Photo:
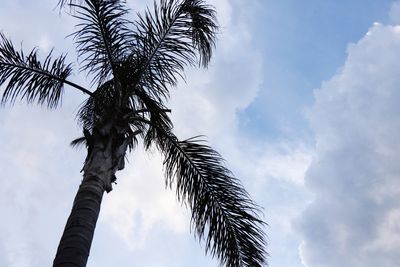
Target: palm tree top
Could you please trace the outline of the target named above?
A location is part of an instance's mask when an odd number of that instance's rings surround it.
[[[86,88],[71,81],[72,64],[67,62],[65,54],[55,58],[51,51],[43,61],[39,61],[36,48],[27,54],[14,48],[13,43],[0,32],[0,85],[6,84],[1,100],[3,104],[22,100],[54,108],[60,105],[65,85],[78,90],[88,96],[77,113],[78,120],[83,129],[84,137],[73,140],[72,145],[86,144],[89,156],[94,140],[112,136],[115,156],[115,172],[124,168],[126,151],[134,149],[139,141],[143,141],[146,149],[155,145],[164,156],[164,163],[167,185],[176,185],[178,198],[188,204],[192,211],[192,224],[197,236],[205,239],[206,250],[227,266],[266,266],[264,224],[258,215],[260,209],[250,198],[239,182],[225,166],[221,156],[198,137],[181,141],[173,134],[173,124],[169,116],[170,111],[166,106],[170,88],[176,85],[179,78],[184,76],[184,67],[191,66],[207,67],[213,54],[218,29],[215,9],[203,0],[161,0],[159,4],[155,3],[153,11],[148,9],[133,22],[128,20],[129,11],[124,0],[59,0],[60,9],[67,9],[77,20],[76,31],[71,34],[75,43],[80,66],[79,71],[91,77],[91,88]],[[113,178],[105,189],[110,192]],[[90,164],[87,157],[84,169]]]

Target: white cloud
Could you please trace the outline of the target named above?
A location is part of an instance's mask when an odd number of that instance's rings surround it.
[[[267,230],[269,243],[268,250],[271,256],[269,259],[270,266],[278,267],[293,266],[300,266],[297,251],[297,247],[300,241],[297,229],[294,227],[293,223],[299,217],[309,201],[310,197],[304,185],[304,175],[310,164],[312,157],[312,151],[299,141],[293,142],[283,141],[275,143],[264,144],[252,141],[252,142],[241,144],[234,153],[230,152],[231,156],[228,161],[233,166],[239,166],[237,173],[239,177],[248,177],[244,180],[246,188],[260,205],[264,208],[265,220],[269,226]]]
[[[312,156],[312,152],[302,145],[296,144],[291,144],[291,145],[283,143],[277,148],[269,148],[257,161],[259,169],[261,166],[262,168],[261,174],[264,170],[265,174],[264,175],[260,175],[257,177],[263,177],[267,176],[276,179],[283,180],[298,186],[304,186],[304,177],[307,170],[311,162]]]
[[[19,267],[48,265],[55,252],[59,238],[72,203],[64,200],[73,199],[73,195],[80,178],[79,171],[70,173],[71,166],[75,167],[80,165],[81,158],[67,145],[75,128],[69,129],[67,128],[74,123],[72,118],[65,119],[60,123],[61,112],[44,112],[41,108],[28,107],[22,108],[17,106],[11,111],[3,108],[0,117],[0,133],[1,137],[0,148],[1,176],[0,199],[2,214],[2,219],[0,223],[0,235],[2,236],[0,248],[0,262],[5,262],[4,266],[14,266]]]
[[[174,193],[170,190],[165,188],[165,182],[162,170],[162,159],[159,153],[144,153],[139,148],[130,159],[126,169],[119,175],[118,184],[113,192],[107,196],[103,204],[102,214],[102,221],[111,225],[115,232],[128,244],[131,249],[136,249],[144,246],[149,232],[161,225],[176,234],[187,234],[190,219],[185,213],[185,209],[179,205]]]
[[[38,41],[39,49],[40,49],[45,52],[49,52],[49,51],[54,45],[51,39],[50,39],[48,34],[45,34],[41,36],[39,42]]]
[[[171,103],[176,130],[183,136],[188,136],[200,134],[205,134],[211,138],[219,136],[230,136],[236,133],[238,120],[237,112],[247,107],[255,98],[262,82],[262,64],[260,54],[252,46],[252,36],[245,22],[232,19],[232,5],[227,1],[212,1],[217,9],[221,26],[221,33],[218,40],[215,55],[210,67],[206,71],[190,70],[187,74],[187,84],[181,84],[178,89],[172,92]]]
[[[18,44],[22,42],[25,49],[29,49],[42,44],[46,44],[51,48],[54,43],[57,44],[57,49],[71,48],[72,38],[65,39],[65,37],[73,31],[74,19],[65,14],[60,15],[55,7],[56,7],[56,2],[52,0],[47,0],[38,2],[22,1],[11,1],[7,0],[1,2],[0,17],[0,31],[4,31],[4,33],[7,37],[11,37],[15,44]]]
[[[323,84],[315,93],[316,102],[310,113],[310,118],[316,137],[316,153],[306,178],[306,185],[314,193],[315,199],[303,214],[298,227],[303,235],[303,242],[300,248],[301,256],[305,267],[367,267],[372,266],[395,267],[400,261],[398,250],[400,235],[398,220],[398,211],[400,207],[400,144],[397,137],[400,131],[399,106],[400,92],[400,35],[399,26],[386,26],[376,22],[366,35],[358,43],[350,45],[348,49],[348,57],[343,67],[333,78]]]

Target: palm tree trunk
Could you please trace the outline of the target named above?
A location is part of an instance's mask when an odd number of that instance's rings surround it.
[[[74,201],[71,213],[68,219],[58,247],[57,253],[53,263],[53,267],[82,267],[86,266],[97,220],[99,215],[102,197],[105,190],[103,181],[95,177],[85,177],[79,188]]]
[[[72,209],[59,244],[56,256],[53,263],[53,267],[85,267],[87,262],[97,220],[99,215],[102,198],[105,191],[111,191],[111,184],[115,177],[115,173],[118,169],[116,157],[114,151],[117,146],[113,135],[108,134],[102,135],[96,132],[90,138],[88,148],[88,153],[83,170],[84,171],[83,180],[80,186],[74,201]]]

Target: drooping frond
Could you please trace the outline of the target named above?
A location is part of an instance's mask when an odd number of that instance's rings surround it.
[[[137,90],[136,93],[137,99],[147,112],[143,114],[148,118],[149,122],[147,129],[144,136],[144,142],[145,148],[149,148],[154,142],[156,143],[160,141],[164,133],[159,133],[161,128],[163,132],[166,131],[168,132],[172,130],[173,126],[171,119],[169,117],[168,112],[170,112],[162,103],[158,102],[147,95],[145,91],[141,90]]]
[[[207,5],[205,3],[203,0],[187,0],[183,2],[183,10],[192,18],[188,25],[191,29],[191,39],[193,43],[193,47],[197,49],[199,53],[199,64],[204,67],[207,67],[211,59],[213,50],[215,45],[215,41],[217,30],[216,13],[214,9]]]
[[[23,51],[17,51],[14,47],[13,43],[5,37],[3,33],[0,33],[0,85],[7,83],[0,102],[4,103],[9,102],[14,103],[16,99],[26,100],[29,103],[36,102],[42,105],[45,104],[51,108],[55,107],[60,103],[64,85],[68,84],[86,93],[91,93],[84,89],[66,80],[71,73],[71,64],[65,64],[65,54],[55,59],[52,58],[52,53],[50,52],[42,64],[37,57],[37,51],[35,48],[26,56]]]
[[[123,0],[83,0],[81,1],[71,1],[70,5],[74,10],[73,15],[81,21],[77,26],[78,30],[73,34],[77,47],[78,56],[81,57],[82,69],[86,71],[94,76],[93,81],[95,83],[101,84],[113,76],[117,81],[119,77],[118,67],[124,56],[128,54],[128,48],[132,45],[133,39],[133,35],[129,27],[131,24],[125,17],[128,11]]]
[[[260,267],[266,265],[265,238],[262,228],[264,224],[257,215],[258,208],[250,199],[248,195],[239,182],[223,164],[223,160],[219,154],[200,140],[194,138],[180,142],[170,133],[159,145],[165,157],[164,165],[168,184],[172,185],[175,180],[177,187],[177,194],[179,199],[187,201],[192,210],[192,222],[197,235],[206,239],[206,250],[220,259],[221,264],[231,267],[241,266],[248,267]]]
[[[208,5],[202,0],[161,0],[160,5],[154,4],[154,13],[147,10],[144,16],[138,15],[137,30],[135,34],[134,58],[137,66],[136,80],[136,87],[144,88],[152,98],[160,101],[164,98],[168,97],[168,86],[175,85],[178,77],[183,75],[183,70],[185,65],[193,65],[197,60],[202,66],[206,67],[210,60],[216,37],[217,25],[214,8]]]

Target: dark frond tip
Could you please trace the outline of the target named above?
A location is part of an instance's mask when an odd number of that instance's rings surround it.
[[[70,145],[74,148],[78,148],[84,145],[86,145],[86,138],[84,137],[80,137],[78,138],[77,138],[72,141],[71,141]]]
[[[175,136],[171,135],[165,137],[160,147],[165,157],[164,163],[168,186],[175,180],[178,198],[187,202],[192,210],[192,224],[197,236],[206,240],[206,251],[219,258],[221,264],[228,266],[260,267],[266,265],[266,237],[264,233],[265,224],[258,215],[260,211],[258,207],[251,199],[240,183],[224,165],[222,157],[214,150],[198,139],[194,138],[179,142]]]
[[[60,10],[60,11],[64,8],[70,8],[70,10],[72,9],[74,5],[78,5],[83,4],[81,3],[85,0],[59,0],[57,5]]]
[[[183,11],[187,13],[191,18],[190,28],[191,30],[191,37],[194,47],[198,50],[200,57],[199,64],[204,67],[207,67],[209,62],[211,59],[216,40],[216,35],[218,31],[218,23],[215,9],[213,6],[206,4],[204,0],[185,0],[182,4]]]

